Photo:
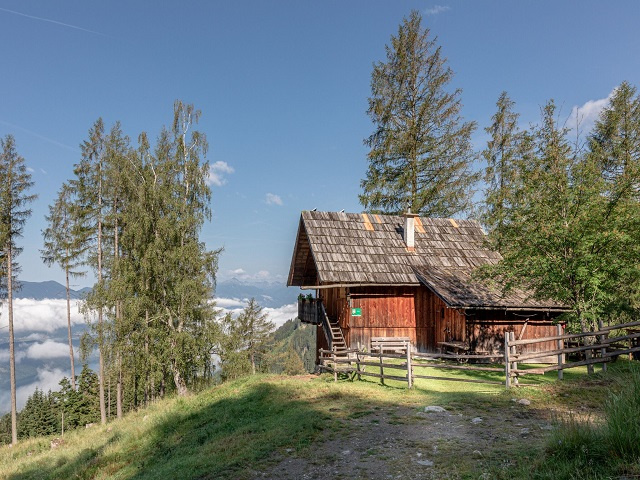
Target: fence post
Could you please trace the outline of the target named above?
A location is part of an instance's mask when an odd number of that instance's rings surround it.
[[[358,380],[361,381],[361,377],[360,370],[361,370],[359,357],[360,353],[361,352],[356,352],[356,358],[357,374]]]
[[[564,353],[558,353],[558,379],[561,380],[563,379],[563,371],[564,357]],[[564,350],[564,339],[557,339],[557,350]],[[563,330],[561,324],[557,324],[556,328],[556,332],[558,336],[563,335]]]
[[[602,366],[602,371],[605,372],[607,371],[607,363],[604,361],[606,356],[607,349],[606,344],[600,349],[601,357],[603,359]],[[605,340],[606,336],[606,334],[601,334],[598,338],[600,343],[603,344]],[[599,320],[598,324],[599,326],[599,330],[602,331],[604,327],[603,321]]]
[[[411,347],[409,342],[408,341],[406,345],[407,365],[407,374],[408,388],[411,389],[412,387],[412,374],[411,353]]]
[[[337,360],[335,348],[335,344],[333,347],[332,345],[332,354],[333,364],[334,378],[334,382],[337,382]]]
[[[510,369],[510,357],[509,352],[510,354],[509,337],[509,332],[505,332],[504,337],[504,349],[505,371],[505,385],[507,389],[510,388],[511,384],[510,378],[511,374]]]
[[[592,349],[588,349],[586,350],[585,351],[585,358],[588,362],[592,359],[593,355],[593,351]],[[594,364],[591,363],[587,365],[587,373],[589,374],[593,374],[594,372]],[[592,337],[585,337],[585,343],[591,341],[588,339],[593,338],[593,343],[595,343],[595,341],[596,337],[594,336]]]
[[[511,331],[513,332],[509,332],[510,338],[510,343],[516,342],[515,341],[515,332]],[[511,353],[514,357],[517,354],[516,347],[515,345],[514,345],[510,347],[511,349]],[[518,368],[518,363],[519,362],[516,361],[512,362],[512,371],[517,370]],[[519,379],[517,375],[518,374],[514,375],[513,384],[517,386],[519,383]]]
[[[383,358],[382,356],[383,352],[383,348],[384,347],[380,346],[379,356],[380,364],[380,376],[381,374],[380,380],[382,385],[385,385],[384,379],[383,366]]]

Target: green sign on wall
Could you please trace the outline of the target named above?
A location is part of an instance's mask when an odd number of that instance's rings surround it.
[[[361,309],[362,308],[351,308],[351,316],[358,317],[362,316]]]

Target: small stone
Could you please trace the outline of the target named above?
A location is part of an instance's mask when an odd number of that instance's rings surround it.
[[[525,398],[524,398],[517,400],[517,403],[522,405],[529,406],[531,403],[531,401]]]
[[[522,428],[520,431],[520,435],[525,436],[529,435],[530,431],[530,429],[528,428]]]
[[[144,415],[142,420],[145,421],[147,421],[148,417],[148,415]]]
[[[423,410],[426,412],[441,413],[445,413],[446,411],[447,410],[440,406],[428,406]]]
[[[50,446],[51,449],[55,449],[57,448],[65,442],[60,438],[56,438],[51,441]]]
[[[416,455],[417,457],[421,457],[423,455],[421,454],[423,453],[420,452],[416,453]]]
[[[471,423],[476,424],[482,423],[483,421],[484,420],[480,417],[476,417],[471,420]]]
[[[108,432],[108,433],[112,431],[114,429],[110,426],[109,426],[106,431]]]
[[[425,460],[418,460],[416,463],[420,464],[418,465],[426,466],[430,467],[434,465],[434,462],[427,459],[423,459]]]
[[[481,454],[483,453],[478,450],[475,450],[472,452],[473,456],[478,457],[482,457],[483,455]]]
[[[542,424],[541,426],[540,424],[540,429],[543,430],[552,430],[555,428],[552,425],[548,424]]]
[[[349,450],[344,450],[343,452],[342,450],[342,455],[348,455],[352,452]]]
[[[294,451],[294,449],[292,448],[287,448],[285,451],[288,453],[290,453]]]

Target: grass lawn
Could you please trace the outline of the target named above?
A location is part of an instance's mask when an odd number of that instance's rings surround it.
[[[104,426],[67,432],[59,448],[51,448],[52,437],[21,441],[16,448],[0,447],[0,479],[51,479],[74,478],[82,479],[233,478],[253,478],[291,452],[303,457],[313,451],[314,443],[330,434],[343,431],[349,423],[378,410],[402,407],[417,412],[427,405],[441,405],[453,412],[473,411],[500,414],[510,408],[516,398],[527,397],[535,401],[537,411],[555,411],[558,419],[572,418],[574,422],[601,422],[603,406],[611,390],[618,391],[628,374],[627,361],[611,365],[606,376],[599,373],[587,378],[585,370],[566,372],[564,382],[556,382],[557,373],[527,377],[527,383],[537,383],[536,387],[519,387],[507,391],[504,386],[439,380],[417,380],[414,389],[408,390],[403,382],[388,381],[382,387],[377,379],[363,377],[362,381],[341,380],[334,383],[332,375],[293,377],[259,375],[224,384],[185,398],[170,398]],[[492,478],[531,478],[531,464],[524,470],[513,469],[504,477],[496,459],[496,465],[487,464]],[[433,374],[461,378],[493,378],[492,374],[431,369]],[[547,447],[533,445],[530,450],[531,458],[544,471]],[[504,445],[506,454],[521,455],[522,444]],[[466,472],[456,478],[479,478],[470,463]],[[606,478],[577,476],[568,478]]]

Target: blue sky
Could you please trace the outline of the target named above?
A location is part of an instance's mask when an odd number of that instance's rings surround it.
[[[575,106],[585,106],[587,117],[597,111],[614,87],[624,80],[638,84],[640,49],[640,2],[634,1],[378,1],[195,1],[173,2],[112,1],[108,2],[0,0],[0,135],[14,134],[18,149],[32,169],[38,197],[22,241],[23,280],[64,279],[58,270],[45,268],[39,257],[44,216],[62,182],[71,177],[73,165],[80,159],[79,147],[94,121],[102,116],[108,126],[119,119],[125,131],[134,141],[142,130],[155,137],[162,125],[170,123],[174,99],[195,104],[203,113],[199,129],[207,134],[210,145],[208,160],[216,166],[217,184],[213,184],[213,220],[202,231],[209,248],[224,247],[219,276],[285,281],[301,209],[361,211],[357,198],[366,168],[366,152],[363,141],[374,129],[366,113],[372,62],[384,59],[384,48],[404,17],[416,8],[438,40],[455,74],[451,87],[462,88],[463,116],[479,123],[473,142],[479,150],[486,140],[483,130],[489,123],[499,92],[507,90],[516,103],[524,125],[537,120],[540,106],[553,97],[568,117]]]

